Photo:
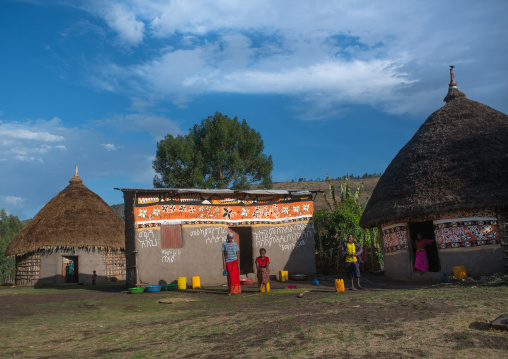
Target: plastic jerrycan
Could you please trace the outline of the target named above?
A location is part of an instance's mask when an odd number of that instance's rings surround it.
[[[336,279],[335,282],[335,286],[336,292],[345,292],[345,288],[343,279]]]

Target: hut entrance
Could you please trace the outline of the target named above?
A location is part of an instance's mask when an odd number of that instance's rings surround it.
[[[66,283],[77,283],[78,281],[78,256],[63,256],[62,259],[62,272],[63,282]]]
[[[409,227],[410,241],[409,245],[411,250],[410,252],[412,256],[411,258],[412,268],[414,272],[414,264],[416,253],[416,249],[414,244],[416,240],[418,232],[422,234],[423,238],[433,240],[433,243],[426,248],[426,252],[429,266],[429,272],[440,272],[440,262],[437,247],[435,240],[434,231],[434,226],[432,221],[428,221],[426,222],[421,222],[409,223]]]
[[[253,257],[253,252],[252,231],[251,227],[230,227],[229,232],[235,233],[234,241],[239,245],[240,251],[240,270],[245,274],[254,272],[253,266],[254,262]]]

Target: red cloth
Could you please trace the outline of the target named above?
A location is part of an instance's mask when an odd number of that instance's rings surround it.
[[[227,276],[229,294],[236,294],[241,293],[240,272],[239,274],[238,264],[238,260],[235,260],[231,262],[226,262]]]
[[[266,256],[262,259],[261,257],[257,257],[255,263],[259,265],[259,268],[265,268],[267,264],[271,264],[270,263],[269,257]]]

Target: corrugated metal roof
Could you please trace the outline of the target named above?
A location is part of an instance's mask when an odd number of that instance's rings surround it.
[[[233,194],[238,193],[262,195],[271,195],[276,194],[283,195],[287,194],[296,195],[309,195],[313,193],[320,193],[324,191],[316,190],[295,189],[289,190],[242,190],[220,189],[191,189],[169,188],[113,188],[124,192],[165,192],[188,193],[216,194]]]

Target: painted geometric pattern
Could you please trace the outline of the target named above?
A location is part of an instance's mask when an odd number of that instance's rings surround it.
[[[434,216],[432,220],[439,220],[467,218],[475,218],[473,217],[481,218],[496,217],[496,211],[491,208],[475,208],[477,209],[461,210],[444,212],[444,213]]]
[[[135,209],[135,216],[137,224],[159,223],[165,220],[174,220],[191,221],[196,220],[217,223],[230,223],[234,221],[238,222],[245,221],[243,222],[256,223],[265,221],[272,222],[282,222],[288,220],[312,217],[313,211],[313,201],[297,201],[299,202],[276,204],[248,206],[243,205],[239,206],[192,205],[188,205],[182,204],[178,205],[172,204],[164,205],[158,204],[150,206],[139,207]]]
[[[407,234],[407,226],[395,226],[397,227],[392,227],[383,231],[383,240],[385,251],[388,253],[395,252],[402,249],[407,249],[408,245]]]
[[[442,248],[474,247],[484,245],[495,244],[499,244],[499,232],[496,220],[487,220],[483,221],[461,221],[437,224],[434,225],[434,229],[437,245]]]
[[[403,218],[397,220],[389,223],[383,224],[383,228],[384,227],[399,223],[423,222],[426,221],[453,220],[464,218],[496,218],[496,213],[495,209],[491,208],[477,208],[473,209],[469,209],[448,211],[442,213],[432,214],[420,216],[416,216]]]

